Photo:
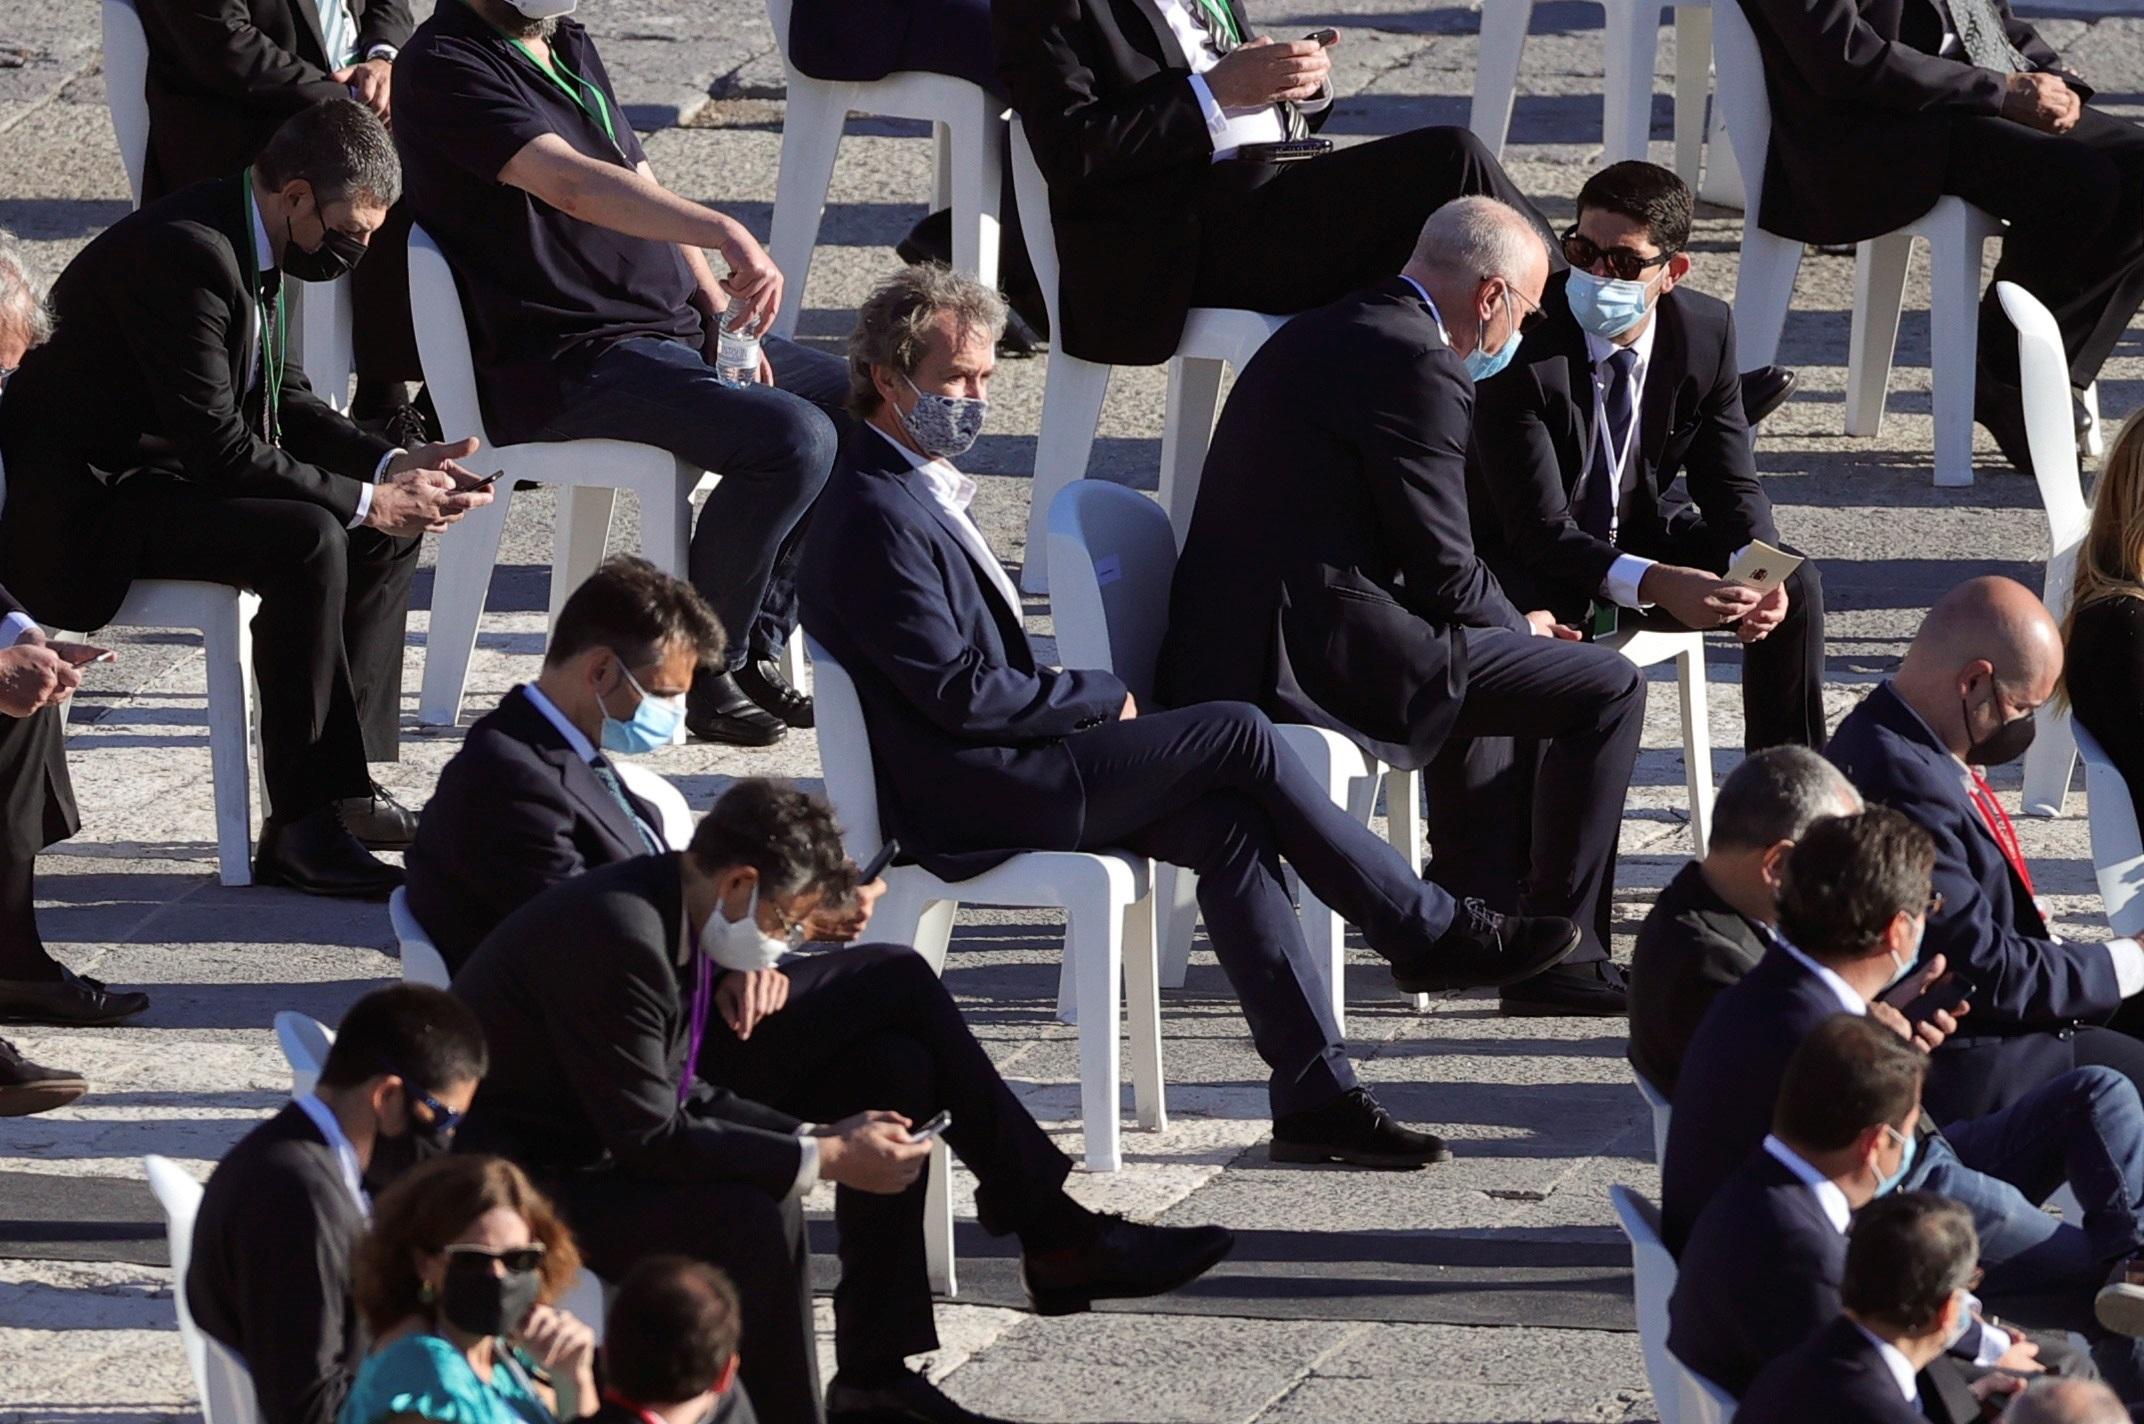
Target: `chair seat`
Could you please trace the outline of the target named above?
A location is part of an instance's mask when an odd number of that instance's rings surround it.
[[[597,485],[638,490],[645,485],[668,495],[674,481],[689,474],[697,480],[701,474],[661,447],[614,439],[580,439],[556,442],[531,442],[495,447],[473,459],[476,466],[508,467],[512,478],[559,486]]]
[[[972,878],[948,882],[917,866],[902,867],[892,873],[907,882],[902,890],[921,889],[927,898],[942,898],[970,904],[1064,908],[1102,889],[1125,904],[1143,898],[1148,892],[1151,862],[1127,852],[1084,852],[1031,850],[1015,853],[1010,859]]]
[[[1696,630],[1639,627],[1621,631],[1609,638],[1599,640],[1601,645],[1617,651],[1637,667],[1645,667],[1680,656],[1688,650],[1693,640],[1702,645],[1704,635]]]
[[[820,81],[790,70],[790,82],[850,91],[855,109],[874,116],[940,123],[969,104],[978,90],[972,82],[938,74],[916,71],[897,72],[874,81]],[[1009,114],[1009,109],[1000,105],[999,117]]]
[[[2006,224],[1989,213],[1954,196],[1943,196],[1928,212],[1912,222],[1883,236],[1888,237],[1907,235],[1931,241],[1946,240],[1961,234],[1968,240],[1983,243],[2000,235]]]
[[[1223,360],[1241,368],[1268,338],[1285,324],[1289,317],[1244,309],[1200,307],[1189,310],[1176,354],[1177,358]]]
[[[123,602],[106,626],[138,628],[199,628],[229,613],[235,600],[241,618],[249,618],[259,605],[258,596],[230,585],[194,580],[141,579],[133,581]]]

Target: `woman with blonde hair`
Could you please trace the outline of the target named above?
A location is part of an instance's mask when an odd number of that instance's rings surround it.
[[[2091,733],[2120,770],[2135,802],[2144,807],[2144,411],[2130,416],[2105,459],[2087,532],[2078,553],[2068,613],[2064,621],[2065,669],[2061,689],[2077,721]]]
[[[353,1294],[376,1346],[359,1371],[337,1424],[546,1424],[594,1412],[598,1404],[593,1377],[594,1335],[589,1326],[553,1306],[579,1271],[579,1256],[567,1228],[519,1168],[503,1158],[453,1154],[406,1172],[378,1200],[371,1229],[356,1250]]]

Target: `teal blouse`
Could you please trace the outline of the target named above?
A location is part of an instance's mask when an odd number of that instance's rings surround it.
[[[376,1424],[400,1416],[415,1416],[445,1424],[557,1424],[549,1410],[529,1389],[522,1372],[504,1360],[503,1345],[488,1385],[479,1378],[465,1356],[448,1341],[432,1334],[406,1336],[369,1356],[362,1364],[336,1424]]]

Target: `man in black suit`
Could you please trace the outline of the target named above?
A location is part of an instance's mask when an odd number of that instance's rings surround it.
[[[884,831],[932,873],[955,881],[979,874],[1021,850],[1124,849],[1198,871],[1198,898],[1215,951],[1237,992],[1269,1077],[1275,1160],[1414,1168],[1449,1157],[1441,1139],[1397,1125],[1357,1079],[1332,1017],[1330,988],[1311,957],[1278,863],[1285,857],[1312,893],[1359,927],[1408,992],[1507,982],[1561,961],[1578,939],[1568,920],[1510,919],[1462,907],[1412,874],[1391,847],[1332,802],[1257,709],[1241,702],[1164,711],[1144,710],[1111,672],[1042,667],[1025,635],[1018,592],[966,511],[975,485],[952,465],[981,431],[1003,305],[991,292],[941,269],[907,268],[865,302],[850,348],[856,406],[868,423],[848,444],[804,554],[805,626],[855,681],[870,735]]]
[[[1727,304],[1687,287],[1693,195],[1673,171],[1631,160],[1593,174],[1579,193],[1576,222],[1562,240],[1569,271],[1552,280],[1542,303],[1548,315],[1517,364],[1479,389],[1470,474],[1476,541],[1489,565],[1522,606],[1547,606],[1573,626],[1588,626],[1590,609],[1672,628],[1733,628],[1744,649],[1743,702],[1748,750],[1790,743],[1819,749],[1824,742],[1822,588],[1814,562],[1804,562],[1767,594],[1722,579],[1751,541],[1781,544],[1772,509],[1757,479],[1734,356],[1733,322]],[[1509,772],[1484,764],[1469,784],[1488,785]]]
[[[180,1288],[199,1327],[239,1355],[250,1375],[263,1424],[332,1424],[368,1346],[351,1295],[350,1256],[370,1217],[370,1197],[410,1165],[448,1150],[487,1066],[483,1031],[467,1008],[440,989],[402,984],[368,994],[345,1015],[313,1092],[297,1099],[246,1135],[218,1164],[205,1187],[195,1223],[191,1263]]]
[[[1802,747],[1776,747],[1743,759],[1718,790],[1707,854],[1686,864],[1659,894],[1637,933],[1630,973],[1630,1027],[1628,1056],[1635,1070],[1664,1096],[1673,1097],[1687,1048],[1712,1002],[1756,967],[1769,948],[1765,931],[1776,923],[1778,894],[1792,849],[1818,819],[1861,812],[1861,797],[1830,762]]]
[[[408,0],[157,0],[134,6],[150,47],[146,91],[151,119],[142,198],[147,203],[199,182],[231,176],[255,158],[284,120],[303,107],[335,98],[356,98],[386,122],[391,118],[392,63],[413,29]],[[359,420],[389,415],[407,399],[403,383],[421,378],[410,313],[407,274],[407,214],[396,204],[369,243],[369,259],[352,276],[355,369],[360,383],[350,411]],[[346,392],[325,392],[338,407]]]
[[[396,757],[407,597],[422,532],[441,530],[492,496],[455,464],[476,442],[398,449],[323,404],[287,359],[281,281],[327,278],[359,259],[400,183],[392,145],[375,116],[343,98],[306,108],[287,121],[248,173],[193,186],[117,221],[78,255],[54,287],[55,336],[25,360],[0,411],[8,494],[0,548],[12,585],[37,617],[66,627],[96,629],[113,617],[135,578],[199,579],[254,590],[263,601],[252,628],[268,813],[254,865],[257,880],[319,894],[384,897],[401,878],[365,846],[406,846],[415,818],[374,782],[367,763]]]
[[[1920,218],[1943,194],[1955,195],[2008,223],[1994,280],[2017,282],[2049,307],[2062,331],[2073,386],[2090,384],[2144,299],[2144,128],[2085,105],[2093,90],[2002,0],[1740,0],[1756,35],[1771,105],[1772,131],[1757,213],[1765,229],[1796,241],[1833,244],[1870,239]],[[2014,466],[2028,473],[2014,334],[1990,285],[1981,305],[1976,412]]]
[[[1971,1285],[1979,1252],[1970,1217],[1958,1204],[1929,1193],[1901,1193],[1872,1202],[1858,1213],[1848,1244],[1840,1284],[1841,1315],[1800,1346],[1766,1365],[1738,1402],[1735,1418],[1752,1424],[1926,1424],[1918,1377],[1943,1358],[1951,1333],[1971,1324]],[[2006,1392],[2023,1382],[1995,1377],[1997,1391]]]
[[[986,1230],[1020,1238],[1023,1278],[1040,1314],[1074,1313],[1096,1299],[1160,1294],[1196,1278],[1228,1252],[1233,1238],[1220,1228],[1159,1228],[1091,1215],[1062,1191],[1071,1165],[1011,1093],[926,961],[905,947],[866,946],[782,961],[815,912],[842,910],[856,879],[826,804],[762,780],[732,786],[700,822],[689,851],[631,860],[579,876],[536,897],[488,936],[453,984],[484,1025],[494,1064],[463,1133],[467,1147],[502,1152],[527,1166],[564,1209],[593,1270],[613,1278],[645,1255],[676,1251],[723,1266],[744,1298],[743,1376],[758,1409],[780,1421],[975,1420],[906,1368],[903,1358],[937,1348],[922,1234],[928,1144],[909,1133],[941,1108],[951,1114],[943,1137],[978,1179],[977,1212]],[[820,1179],[835,1182],[842,1273],[835,1297],[837,1374],[820,1411],[807,1254],[798,1200]]]
[[[1580,643],[1550,612],[1514,603],[1476,553],[1470,530],[1465,458],[1477,380],[1514,357],[1547,278],[1547,252],[1530,218],[1489,198],[1448,203],[1424,224],[1415,254],[1395,276],[1284,326],[1242,371],[1219,421],[1175,578],[1157,690],[1171,707],[1224,699],[1253,702],[1276,720],[1330,727],[1392,767],[1421,768],[1452,738],[1523,735],[1546,743],[1540,777],[1520,794],[1429,795],[1433,880],[1451,894],[1496,912],[1569,918],[1583,938],[1566,966],[1504,989],[1506,1013],[1623,1013],[1622,971],[1606,961],[1617,835],[1642,727],[1644,680],[1617,652]],[[1529,860],[1522,890],[1507,895],[1476,873],[1479,864],[1515,853]]]
[[[2051,934],[2010,820],[1979,769],[2020,759],[2033,738],[2035,711],[2052,696],[2064,661],[2059,629],[2035,595],[2008,578],[1984,577],[1964,582],[1936,602],[1893,678],[1878,686],[1842,721],[1826,751],[1871,803],[1892,806],[1933,834],[1938,848],[1933,885],[1942,903],[1928,921],[1924,952],[1942,955],[1974,984],[1974,1012],[1962,1035],[1936,1056],[1928,1097],[1940,1121],[1991,1112],[2072,1067],[2095,1064],[2114,1068],[2144,1087],[2144,1047],[2136,1037],[2139,1020],[2127,1002],[2144,987],[2144,949],[2127,937],[2100,943],[2063,941]]]

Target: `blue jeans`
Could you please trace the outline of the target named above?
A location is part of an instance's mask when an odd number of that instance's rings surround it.
[[[723,382],[697,349],[680,341],[639,336],[612,345],[593,356],[538,439],[610,438],[654,445],[721,477],[701,511],[690,542],[689,578],[714,609],[730,639],[725,668],[733,672],[750,659],[776,657],[796,623],[795,561],[809,510],[825,483],[849,419],[841,407],[848,391],[845,361],[776,337],[763,343],[777,384],[736,387]]]

